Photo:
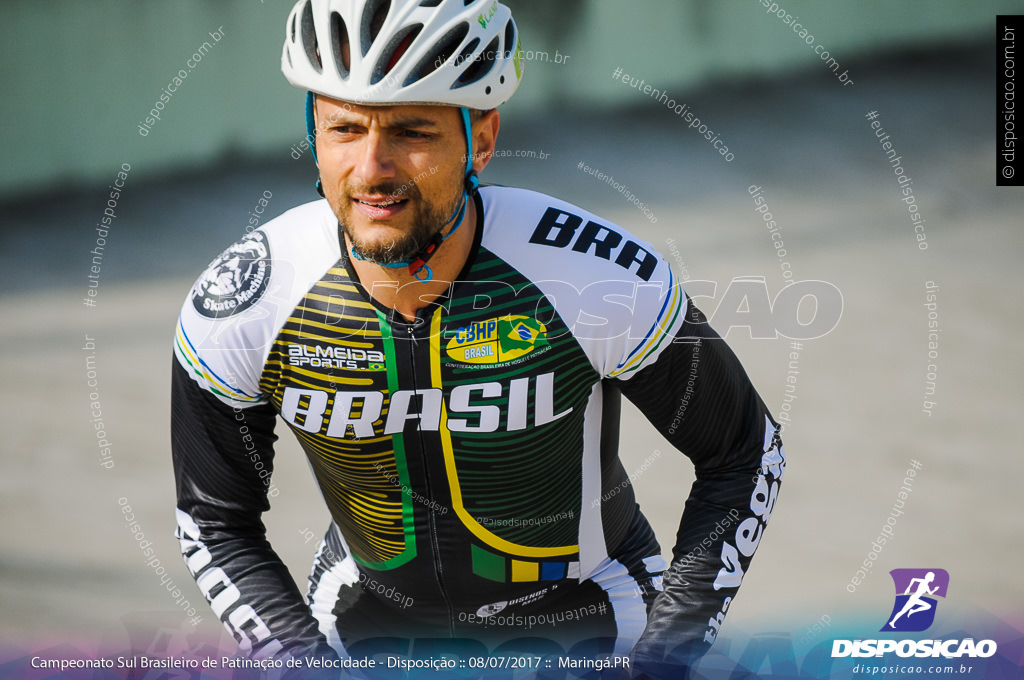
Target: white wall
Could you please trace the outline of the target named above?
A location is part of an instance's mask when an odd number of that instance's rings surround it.
[[[284,22],[291,4],[288,0],[45,0],[5,0],[0,7],[0,150],[0,200],[64,184],[107,183],[122,163],[132,164],[135,178],[210,163],[232,152],[248,155],[283,155],[303,137],[302,94],[289,86],[278,69]],[[682,97],[688,88],[726,77],[761,77],[796,69],[825,71],[824,63],[793,31],[756,0],[561,0],[506,0],[520,21],[525,49],[548,52],[548,61],[529,61],[525,81],[507,111],[533,111],[556,104],[619,104],[635,101],[636,93],[610,77],[616,67]],[[867,0],[841,3],[816,0],[783,0],[779,4],[801,21],[844,67],[860,55],[927,43],[982,38],[994,29],[995,13],[1012,13],[1020,5],[1003,0],[978,5],[951,0]],[[212,46],[165,105],[160,120],[144,138],[137,128],[176,73],[204,41]],[[621,44],[620,35],[648,35],[642,44]],[[222,29],[224,38],[216,45],[208,34]],[[555,64],[556,52],[569,58]]]

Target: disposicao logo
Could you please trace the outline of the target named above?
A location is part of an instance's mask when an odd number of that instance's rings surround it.
[[[937,602],[934,596],[945,598],[949,582],[948,571],[937,569],[895,569],[890,571],[896,590],[895,603],[887,623],[880,630],[884,632],[890,631],[913,632],[924,631],[933,624],[936,612]]]
[[[472,323],[457,330],[446,346],[448,356],[454,360],[474,364],[499,364],[522,357],[539,348],[548,344],[545,334],[546,327],[535,319],[525,316],[509,316]]]
[[[895,569],[890,571],[896,591],[894,606],[881,632],[919,632],[927,630],[934,622],[938,602],[935,597],[946,598],[949,581],[949,573],[941,568],[924,569]],[[990,657],[998,650],[994,640],[983,640],[976,642],[972,638],[939,640],[932,639],[918,640],[834,640],[831,657],[881,657],[893,651],[900,657],[942,657],[947,658],[964,657]]]

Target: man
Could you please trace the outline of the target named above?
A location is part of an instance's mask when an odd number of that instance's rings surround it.
[[[535,192],[477,184],[496,145],[500,106],[517,88],[523,69],[518,33],[508,9],[495,0],[300,0],[288,19],[282,65],[288,81],[307,91],[307,122],[324,200],[297,207],[255,231],[211,265],[200,281],[222,280],[232,267],[244,273],[239,284],[220,294],[198,285],[183,307],[177,335],[173,385],[173,444],[178,493],[178,533],[188,567],[212,607],[246,652],[258,658],[358,656],[410,648],[393,639],[459,638],[473,654],[525,649],[590,656],[632,653],[633,663],[686,662],[712,644],[773,510],[784,466],[778,430],[736,359],[676,282],[669,266],[648,244],[583,209]],[[264,534],[276,416],[281,415],[303,446],[333,519],[319,551],[305,602]],[[694,461],[696,472],[667,572],[656,539],[638,507],[617,452],[619,393],[632,400],[669,441]],[[267,253],[240,263],[238,252]]]

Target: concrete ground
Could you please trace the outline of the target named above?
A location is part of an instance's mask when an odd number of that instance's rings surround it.
[[[857,85],[845,88],[815,69],[785,80],[732,83],[684,97],[721,134],[736,157],[729,163],[676,116],[640,94],[629,111],[563,110],[504,123],[499,148],[549,153],[546,159],[510,156],[495,160],[483,179],[546,191],[608,216],[661,248],[688,278],[717,282],[717,296],[699,303],[710,315],[735,277],[763,276],[772,296],[783,287],[781,262],[747,188],[760,185],[780,229],[794,279],[829,281],[843,293],[839,326],[822,338],[802,341],[785,445],[789,463],[780,504],[725,627],[752,632],[783,629],[795,637],[825,614],[837,629],[864,621],[879,627],[893,602],[889,568],[940,567],[950,571],[950,605],[1021,620],[1024,582],[1013,576],[1024,553],[1020,539],[1022,452],[1018,432],[1021,405],[1019,349],[1024,281],[1021,189],[996,187],[991,57],[984,46],[939,54],[900,54],[854,64]],[[129,503],[161,562],[195,605],[202,600],[177,555],[168,426],[171,338],[178,310],[196,274],[241,233],[260,195],[269,190],[273,214],[313,198],[309,159],[294,161],[283,148],[279,159],[242,162],[128,186],[106,246],[95,307],[84,306],[91,251],[106,192],[103,187],[5,206],[0,252],[4,286],[0,300],[0,410],[4,420],[0,485],[0,638],[17,644],[117,638],[129,622],[150,617],[190,630],[126,527],[120,504]],[[302,537],[305,529],[320,533],[329,521],[302,454],[283,427],[275,483],[281,492],[266,519],[272,540],[303,589],[315,545]],[[668,554],[692,474],[690,466],[630,407],[623,418],[623,459],[632,472],[657,450],[661,453],[637,478],[638,495]],[[742,327],[726,335],[773,413],[781,413],[793,341],[755,339]],[[913,183],[929,248],[920,251],[902,193],[866,115],[875,110]],[[921,465],[889,541],[855,593],[846,590],[894,506],[912,459]],[[576,169],[580,162],[614,176],[651,208],[654,224],[610,186]],[[97,392],[114,466],[102,467],[93,421],[90,393]],[[938,347],[929,359],[926,293],[930,281],[937,292]],[[934,364],[935,406],[924,412],[928,364]],[[200,629],[216,635],[220,629],[203,603]],[[87,386],[90,356],[98,385]]]

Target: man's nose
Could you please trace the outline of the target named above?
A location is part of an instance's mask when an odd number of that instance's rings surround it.
[[[395,171],[392,152],[386,139],[376,131],[371,130],[362,141],[358,151],[359,155],[355,169],[356,175],[365,182],[371,184],[378,181],[395,177]]]

